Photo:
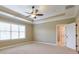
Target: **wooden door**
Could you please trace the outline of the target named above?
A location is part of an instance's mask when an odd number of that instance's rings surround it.
[[[59,24],[61,25],[57,25],[56,28],[56,42],[58,46],[63,47],[65,43],[64,42],[64,32],[65,28],[64,24]]]

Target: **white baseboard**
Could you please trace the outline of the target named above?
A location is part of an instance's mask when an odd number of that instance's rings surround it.
[[[51,45],[55,45],[56,47],[56,44],[44,42],[37,42],[40,43]]]

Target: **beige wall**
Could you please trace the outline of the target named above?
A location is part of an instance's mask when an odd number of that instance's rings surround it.
[[[0,40],[0,47],[1,47],[13,44],[24,42],[29,41],[31,41],[33,36],[32,35],[32,31],[33,27],[32,29],[33,25],[19,20],[7,17],[5,19],[5,15],[4,17],[0,17],[0,21],[5,22],[12,23],[25,25],[26,27],[26,38],[25,39],[21,39],[17,40],[19,39],[13,40],[7,40],[3,41],[5,40]]]
[[[26,26],[26,39],[18,40],[12,40],[4,41],[0,41],[0,47],[7,45],[13,44],[21,42],[30,41],[35,40],[49,43],[55,43],[56,41],[56,25],[59,24],[63,24],[70,23],[74,22],[74,18],[70,19],[62,20],[58,21],[54,21],[45,23],[37,24],[35,25],[23,22],[19,20],[7,17],[0,17],[0,21],[3,21],[11,23],[22,24]],[[52,18],[48,18],[49,20]]]
[[[36,41],[40,41],[48,43],[56,43],[56,25],[59,24],[65,24],[74,22],[76,20],[73,18],[69,19],[57,21],[55,21],[44,23],[34,25],[34,38]],[[51,19],[50,17],[49,20]]]

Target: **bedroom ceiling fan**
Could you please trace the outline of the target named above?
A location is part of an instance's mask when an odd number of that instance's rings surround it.
[[[34,18],[35,20],[37,17],[38,16],[43,16],[45,14],[39,14],[38,12],[39,10],[34,7],[36,6],[32,6],[32,12],[24,12],[30,15],[25,17],[30,17],[30,16]]]

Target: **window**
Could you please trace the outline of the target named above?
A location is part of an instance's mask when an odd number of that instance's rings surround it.
[[[19,36],[20,38],[24,38],[25,36],[25,27],[23,26],[19,26]]]
[[[0,22],[0,40],[5,40],[10,39],[10,24],[6,23]]]
[[[18,39],[19,38],[18,35],[19,34],[18,31],[19,27],[18,29],[18,25],[14,24],[12,24],[12,31],[11,29],[12,35],[12,39]]]
[[[25,26],[23,25],[11,24],[3,22],[0,22],[0,40],[5,40],[16,39],[25,38]]]

